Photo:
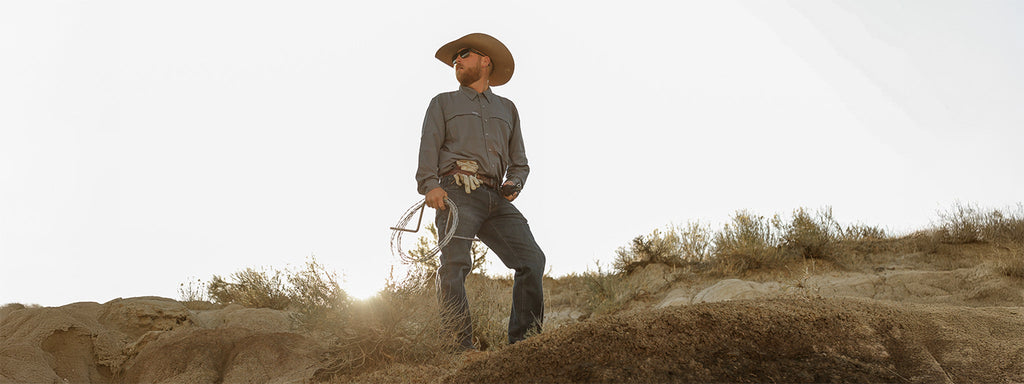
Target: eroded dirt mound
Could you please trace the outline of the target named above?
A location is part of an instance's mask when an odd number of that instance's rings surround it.
[[[697,304],[604,317],[547,332],[498,352],[474,356],[443,382],[879,382],[1024,382],[1024,345],[1020,342],[1024,329],[1024,308],[971,308],[930,305],[901,305],[864,299],[792,297]]]
[[[317,350],[317,346],[309,338],[293,333],[262,333],[240,328],[222,329],[192,329],[162,335],[148,344],[124,367],[123,382],[132,383],[237,383],[302,382],[309,379],[315,371],[318,355],[309,352]]]
[[[0,383],[121,383],[305,382],[311,377],[322,350],[313,338],[293,332],[294,326],[286,312],[263,309],[249,309],[235,306],[209,311],[191,311],[177,301],[155,297],[116,299],[107,303],[77,303],[55,308],[6,308],[0,315]]]

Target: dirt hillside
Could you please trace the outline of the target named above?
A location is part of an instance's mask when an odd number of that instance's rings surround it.
[[[953,382],[1024,382],[1024,346],[1021,337],[1024,326],[1024,311],[1020,308],[970,308],[946,306],[902,305],[865,299],[773,298],[762,300],[740,300],[682,306],[604,317],[549,332],[504,350],[472,358],[444,382],[584,382],[909,382],[930,383]]]
[[[663,265],[650,265],[630,275],[620,288],[632,296],[613,314],[592,314],[578,304],[585,291],[565,281],[551,281],[546,331],[519,344],[427,362],[386,361],[368,370],[327,377],[318,374],[332,363],[327,357],[340,349],[326,338],[298,329],[289,312],[233,306],[208,310],[191,310],[175,300],[153,297],[119,299],[104,303],[76,303],[50,309],[8,305],[0,309],[0,383],[293,383],[324,382],[420,383],[593,382],[907,382],[911,383],[1024,382],[1024,280],[1000,274],[986,265],[940,269],[885,265],[856,271],[821,270],[783,278],[712,278],[689,275]],[[507,298],[507,283],[495,284],[498,297]]]
[[[265,309],[250,309],[234,306],[212,311],[190,311],[177,301],[153,297],[114,300],[107,303],[77,303],[55,308],[5,308],[0,317],[0,383],[177,383],[300,382],[312,376],[321,348],[313,339],[294,331],[287,313]]]

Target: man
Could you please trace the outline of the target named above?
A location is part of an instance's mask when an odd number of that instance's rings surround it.
[[[441,251],[437,280],[446,322],[451,325],[458,346],[464,350],[473,350],[472,329],[464,282],[471,270],[470,239],[476,236],[492,250],[508,268],[515,270],[512,306],[508,330],[509,344],[521,341],[531,332],[539,332],[543,321],[543,301],[542,280],[546,258],[535,241],[526,219],[512,203],[525,183],[529,172],[517,108],[511,101],[494,94],[490,87],[505,84],[514,72],[514,60],[504,44],[489,35],[473,33],[443,45],[434,56],[453,68],[460,86],[458,90],[439,94],[430,101],[423,124],[417,173],[418,193],[426,195],[426,204],[436,210],[436,225],[439,231],[446,231],[449,218],[445,199],[449,199],[459,208],[456,235]]]

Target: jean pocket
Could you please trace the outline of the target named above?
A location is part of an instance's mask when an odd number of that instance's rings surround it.
[[[440,179],[440,183],[441,187],[446,189],[458,187],[455,181],[455,176],[453,175],[447,175],[449,176],[444,176]]]

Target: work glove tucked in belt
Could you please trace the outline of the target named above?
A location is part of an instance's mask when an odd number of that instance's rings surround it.
[[[459,185],[464,187],[467,194],[470,193],[481,185],[481,181],[475,175],[478,169],[478,165],[475,161],[469,160],[456,160],[456,165],[462,172],[458,172],[454,174],[455,182]]]

